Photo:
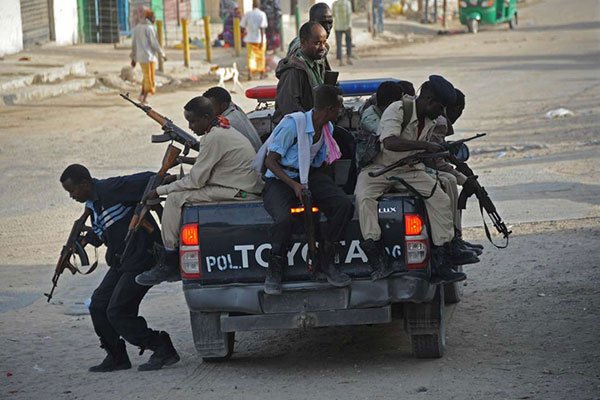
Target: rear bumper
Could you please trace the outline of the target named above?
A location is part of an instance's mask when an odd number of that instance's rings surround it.
[[[203,286],[198,283],[184,282],[183,289],[190,312],[224,312],[260,315],[265,314],[316,312],[359,309],[377,307],[384,307],[393,303],[406,302],[418,303],[431,301],[435,294],[435,286],[419,275],[408,274],[396,274],[386,279],[374,282],[366,279],[352,281],[350,286],[343,288],[336,288],[326,283],[316,282],[292,282],[283,284],[283,293],[279,296],[266,295],[262,284],[234,284],[214,286]]]

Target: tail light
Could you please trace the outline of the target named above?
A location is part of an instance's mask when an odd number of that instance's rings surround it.
[[[199,279],[202,275],[199,243],[198,224],[194,223],[195,224],[186,224],[181,228],[180,237],[180,264],[181,274],[183,279]]]
[[[484,2],[483,0],[482,6],[485,7],[493,7],[495,4],[495,0],[485,0]]]
[[[405,228],[405,249],[406,265],[409,270],[423,269],[427,267],[429,251],[429,242],[426,233],[423,229],[423,221],[420,215],[416,214],[404,214]]]

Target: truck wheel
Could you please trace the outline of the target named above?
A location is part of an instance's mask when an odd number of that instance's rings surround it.
[[[411,303],[407,304],[405,322],[407,331],[410,336],[412,346],[413,354],[416,358],[441,358],[445,350],[444,298],[444,285],[438,285],[436,289],[436,293],[431,302],[421,304]]]
[[[444,298],[445,304],[454,304],[460,302],[463,294],[464,287],[462,282],[456,282],[452,283],[444,284]],[[460,266],[456,269],[460,272],[464,271],[463,270],[462,266]]]
[[[234,348],[235,340],[235,332],[228,332],[227,335],[227,339],[228,351],[226,355],[222,357],[204,357],[202,358],[203,362],[212,363],[227,361],[232,356]]]
[[[200,312],[190,311],[191,326],[195,347],[198,354],[204,361],[209,362],[225,361],[231,357],[234,348],[235,332],[222,332],[220,323],[221,313],[217,312]]]
[[[468,31],[471,33],[475,33],[474,34],[478,32],[478,29],[479,21],[475,19],[469,19],[467,22]]]

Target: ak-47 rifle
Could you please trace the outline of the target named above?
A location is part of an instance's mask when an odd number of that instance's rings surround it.
[[[316,239],[314,225],[313,207],[311,191],[307,188],[306,188],[301,191],[302,204],[304,208],[303,219],[307,239],[308,249],[307,261],[309,272],[314,272],[315,268],[315,264],[317,261],[317,254]]]
[[[466,203],[469,197],[475,195],[478,199],[484,227],[488,239],[496,248],[507,248],[509,236],[512,232],[507,227],[498,213],[495,206],[484,187],[479,184],[478,177],[467,164],[466,162],[458,159],[457,154],[462,143],[485,136],[485,132],[469,138],[443,144],[449,151],[448,160],[455,165],[457,170],[467,177],[467,181],[464,184],[458,199],[458,209],[466,209]],[[492,241],[491,236],[483,215],[484,208],[487,213],[495,228],[503,237],[506,241],[505,246],[498,246]]]
[[[509,236],[512,232],[507,227],[498,213],[495,206],[484,187],[478,182],[478,176],[474,174],[471,168],[464,162],[456,162],[451,159],[456,165],[456,169],[467,177],[467,180],[464,184],[458,199],[458,209],[465,209],[468,198],[474,194],[477,197],[487,238],[496,248],[507,248]],[[483,218],[483,212],[484,208],[487,213],[495,228],[503,237],[506,241],[505,245],[501,246],[496,245],[492,240],[489,230]]]
[[[160,186],[168,170],[176,164],[176,160],[182,150],[172,145],[169,145],[164,155],[161,168],[155,175],[151,177],[146,186],[141,200],[137,205],[133,216],[130,222],[125,239],[125,247],[121,256],[128,254],[128,251],[134,240],[135,235],[141,225],[147,232],[152,233],[153,229],[152,225],[144,218],[150,208],[146,201],[148,193]]]
[[[89,265],[89,259],[83,245],[82,245],[80,241],[83,236],[82,234],[87,230],[85,224],[91,213],[90,208],[85,208],[84,214],[74,222],[66,243],[62,248],[59,259],[55,268],[55,272],[52,281],[53,286],[50,293],[43,293],[47,298],[47,303],[51,300],[59,278],[66,268],[74,275],[78,273],[86,275],[92,273],[96,268],[98,264],[97,259],[94,263],[86,272],[83,272],[70,261],[71,257],[77,254],[80,260],[81,266],[85,266]]]
[[[128,93],[124,94],[120,94],[120,96],[142,110],[151,118],[159,124],[160,124],[165,134],[156,135],[152,135],[151,139],[153,143],[160,143],[170,141],[175,141],[180,143],[185,146],[184,155],[187,155],[187,149],[190,148],[197,151],[199,150],[199,143],[194,137],[181,128],[176,125],[169,119],[156,112],[149,106],[136,102],[130,98]]]
[[[377,177],[395,169],[402,166],[416,164],[420,162],[425,159],[434,158],[447,157],[451,154],[447,151],[442,152],[434,153],[420,152],[404,158],[397,161],[391,164],[376,171],[372,171],[368,173],[370,177]]]
[[[463,139],[455,141],[445,142],[441,143],[442,146],[453,155],[455,155],[456,156],[462,144],[469,141],[480,138],[487,135],[487,133],[481,133],[468,138]]]

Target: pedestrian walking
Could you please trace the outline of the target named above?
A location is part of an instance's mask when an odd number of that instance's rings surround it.
[[[336,45],[336,56],[340,66],[344,65],[342,54],[342,36],[345,35],[346,55],[346,60],[349,65],[353,64],[351,60],[352,54],[352,6],[350,0],[335,0],[332,6],[332,10],[334,22]]]
[[[253,0],[253,9],[245,14],[241,21],[240,25],[246,29],[247,33],[244,39],[247,49],[247,59],[248,79],[252,80],[252,74],[256,72],[260,73],[260,79],[266,78],[266,44],[265,31],[268,26],[267,16],[264,11],[260,10],[260,0]]]
[[[281,45],[281,32],[280,34],[282,12],[280,5],[280,0],[263,0],[260,7],[262,11],[264,11],[267,16],[268,25],[266,29],[267,51],[276,51]]]
[[[144,20],[134,27],[132,38],[131,65],[133,69],[139,62],[143,75],[143,80],[139,99],[142,103],[146,103],[148,94],[154,94],[156,90],[155,77],[156,62],[158,61],[158,57],[162,57],[165,61],[167,59],[163,50],[159,45],[155,29],[153,25],[155,21],[155,14],[150,10],[146,10]]]
[[[384,29],[383,18],[383,0],[372,0],[372,14],[373,30],[373,34],[382,34]]]

